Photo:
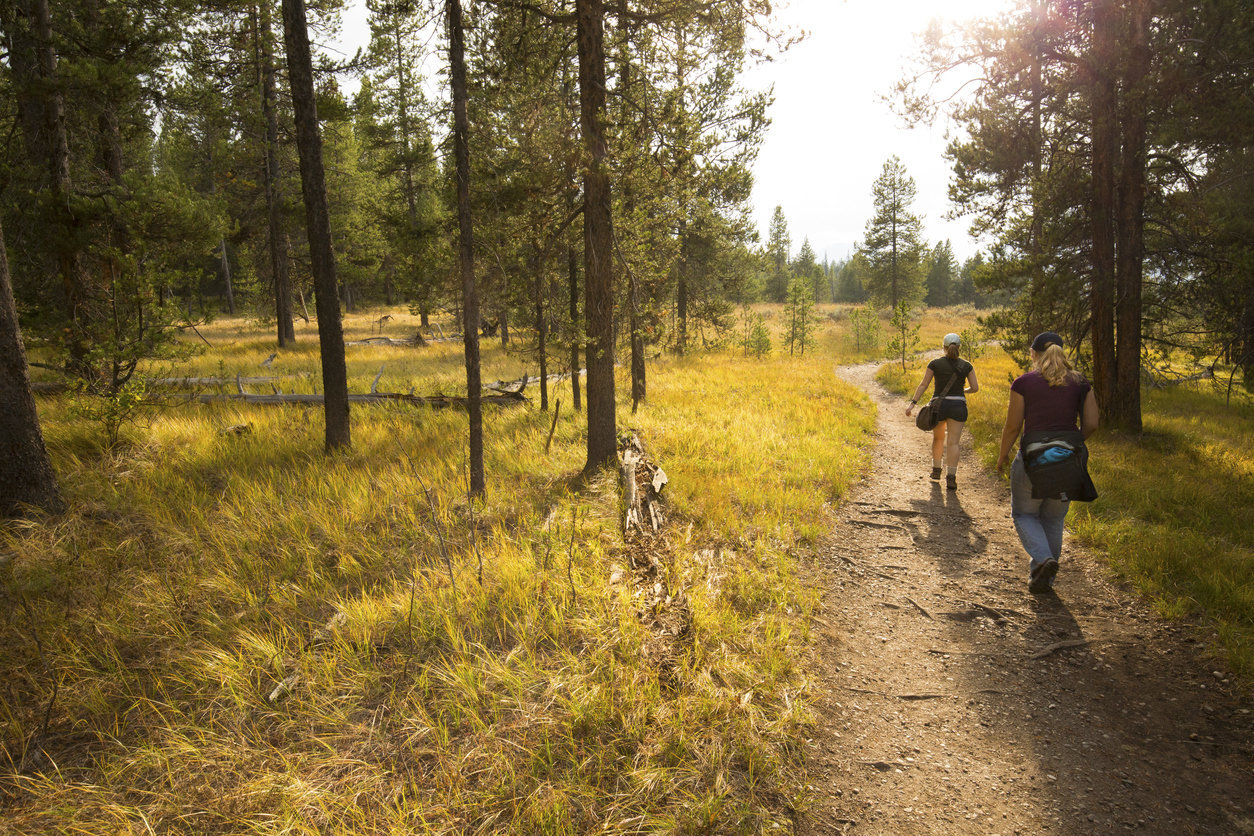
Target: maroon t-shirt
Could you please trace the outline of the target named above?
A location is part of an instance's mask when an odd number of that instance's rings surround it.
[[[1073,379],[1059,387],[1051,387],[1043,376],[1037,371],[1031,371],[1017,378],[1011,385],[1011,390],[1023,396],[1025,405],[1024,432],[1064,430],[1078,430],[1078,420],[1086,397],[1092,386],[1082,375],[1073,374]]]

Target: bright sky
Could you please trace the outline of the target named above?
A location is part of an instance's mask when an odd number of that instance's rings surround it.
[[[970,239],[966,220],[947,221],[949,165],[944,158],[945,126],[906,128],[885,100],[915,48],[915,33],[924,31],[930,19],[943,15],[946,30],[956,21],[993,16],[1013,5],[1009,0],[782,0],[776,10],[780,23],[805,29],[811,36],[776,61],[747,75],[744,82],[757,88],[774,81],[773,122],[755,168],[754,216],[764,243],[775,206],[782,206],[795,254],[807,236],[819,260],[844,258],[852,252],[873,212],[871,187],[889,156],[896,153],[919,188],[914,210],[923,217],[923,235],[930,245],[949,238],[959,262],[975,253],[980,244]]]
[[[916,38],[932,18],[941,17],[946,28],[965,20],[994,15],[1009,8],[1015,0],[778,0],[774,9],[779,24],[811,34],[782,57],[745,75],[744,84],[757,90],[774,83],[773,121],[756,163],[753,215],[764,244],[775,205],[781,205],[787,219],[794,255],[807,237],[819,260],[837,260],[848,256],[862,237],[873,210],[871,187],[889,156],[898,155],[919,189],[914,212],[923,216],[923,234],[929,245],[949,238],[959,261],[973,255],[980,245],[968,236],[966,220],[946,221],[949,167],[944,159],[945,125],[907,129],[884,100],[915,50]],[[363,0],[351,0],[344,16],[344,41],[364,45],[369,37]]]

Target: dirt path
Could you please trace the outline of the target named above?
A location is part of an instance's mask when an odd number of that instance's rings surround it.
[[[904,401],[883,391],[873,380],[873,365],[841,369],[841,376],[868,392],[880,405],[873,467],[842,506],[831,546],[824,550],[814,581],[824,589],[811,672],[816,694],[817,725],[809,756],[815,803],[801,821],[801,834],[1088,834],[1129,831],[1158,834],[1254,834],[1254,716],[1186,627],[1161,622],[1104,574],[1097,562],[1067,538],[1055,595],[1033,597],[1026,589],[1026,560],[1010,522],[1007,486],[974,462],[965,442],[956,494],[929,480],[930,443],[903,414]]]

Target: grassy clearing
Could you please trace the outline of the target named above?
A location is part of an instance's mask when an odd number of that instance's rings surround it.
[[[823,530],[826,510],[863,468],[874,413],[868,401],[831,375],[844,336],[830,318],[819,349],[803,358],[744,359],[732,352],[658,361],[650,368],[650,400],[634,418],[623,408],[619,424],[637,429],[669,475],[675,554],[668,581],[688,596],[692,623],[676,668],[663,675],[643,651],[647,638],[628,585],[612,582],[619,549],[617,488],[612,474],[582,485],[573,480],[584,460],[582,417],[563,407],[551,450],[543,453],[551,418],[534,407],[488,411],[485,417],[487,502],[470,506],[465,499],[464,413],[390,406],[353,408],[353,450],[325,457],[320,409],[223,404],[174,406],[124,430],[115,449],[61,397],[40,401],[44,432],[72,512],[54,520],[4,529],[0,570],[0,668],[6,672],[0,722],[0,832],[323,833],[327,832],[536,833],[754,833],[786,828],[803,795],[797,766],[808,716],[798,664],[815,593],[798,585],[794,562]],[[271,352],[269,334],[254,323],[224,320],[200,330],[217,347],[178,371],[189,376],[283,374],[283,391],[311,391],[317,385],[317,341],[307,332],[266,371],[257,365]],[[382,365],[381,389],[457,393],[463,368],[459,344],[417,349],[349,348],[350,389],[364,392]],[[485,340],[484,379],[513,379],[534,366]],[[349,335],[367,336],[377,312],[347,319]],[[407,315],[395,311],[389,334],[407,333]],[[240,436],[219,431],[240,423],[251,429]]]
[[[1143,391],[1143,435],[1133,438],[1100,431],[1091,440],[1091,470],[1102,497],[1092,504],[1076,503],[1068,522],[1073,533],[1108,556],[1112,568],[1152,601],[1164,616],[1197,618],[1215,629],[1215,650],[1244,679],[1254,676],[1254,531],[1247,519],[1254,502],[1254,405],[1242,394],[1227,406],[1224,393],[1208,380],[1191,386]],[[975,361],[982,391],[969,399],[971,417],[968,426],[980,459],[989,466],[995,463],[1011,380],[1020,370],[1001,349],[991,348]],[[882,368],[880,378],[892,391],[908,392],[922,376],[922,363],[903,374],[899,368]]]

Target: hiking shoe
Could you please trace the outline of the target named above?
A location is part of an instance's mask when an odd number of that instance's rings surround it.
[[[1057,559],[1050,558],[1040,564],[1032,570],[1029,585],[1029,591],[1034,594],[1043,594],[1051,591],[1053,580],[1058,570],[1059,566]]]
[[[931,471],[930,478],[933,480],[939,480],[942,474],[942,467],[933,467]]]
[[[956,477],[955,475],[946,475],[946,489],[950,491],[957,491]]]

